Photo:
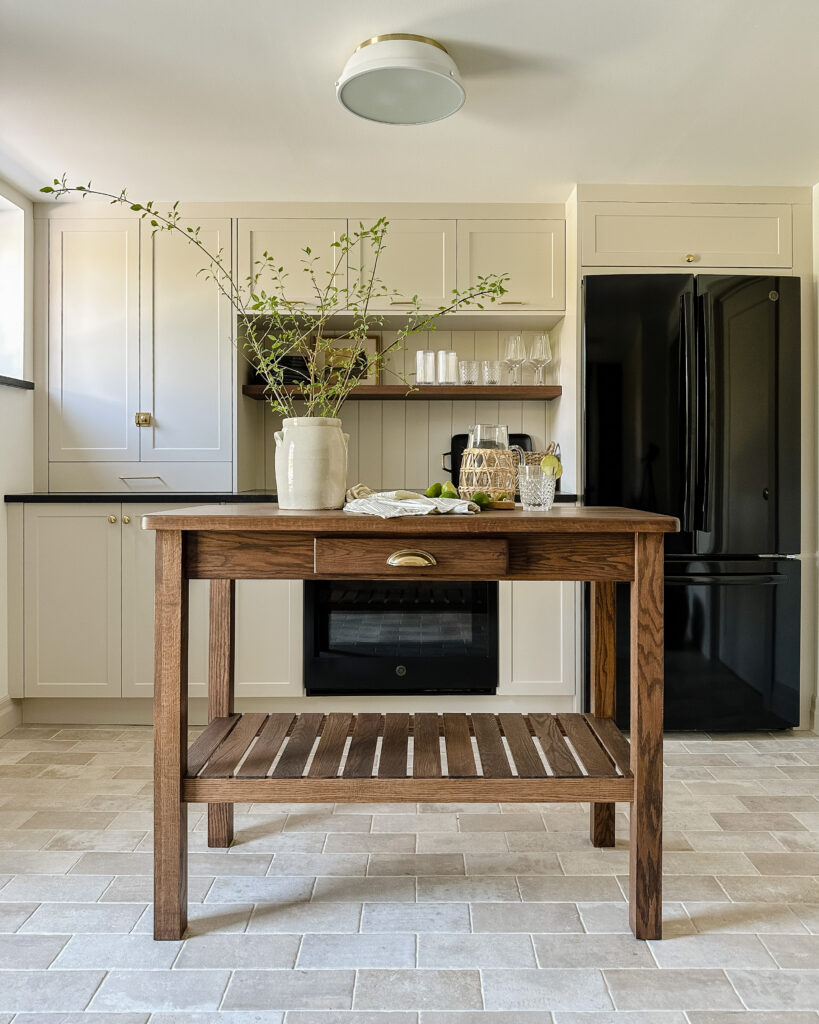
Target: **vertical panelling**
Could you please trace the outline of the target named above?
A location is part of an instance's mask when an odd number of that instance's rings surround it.
[[[445,478],[438,468],[436,475],[430,476],[429,466],[430,409],[432,402],[413,400],[406,403],[405,434],[405,475],[404,486],[413,489],[425,489],[431,481]],[[443,451],[449,450],[448,445],[440,450]]]
[[[379,403],[372,403],[380,405],[382,414],[381,437],[381,474],[379,486],[388,490],[406,487],[405,457],[406,453],[406,434],[405,411],[406,403],[394,401]],[[363,406],[371,403],[360,403]]]
[[[343,406],[341,415],[342,423],[342,430],[349,435],[348,448],[348,460],[347,487],[352,486],[360,481],[358,452],[359,444],[359,415],[360,403],[350,402]]]
[[[452,402],[436,400],[429,403],[428,462],[427,480],[432,481],[443,480],[445,475],[441,468],[441,454],[450,449],[450,439],[453,432],[452,427]]]
[[[382,463],[382,409],[385,403],[374,401],[364,401],[359,404],[359,423],[358,472],[359,480],[374,489],[379,489],[381,485]]]

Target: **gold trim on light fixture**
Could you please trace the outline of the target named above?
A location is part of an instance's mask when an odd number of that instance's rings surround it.
[[[368,45],[385,41],[414,41],[424,43],[438,48],[448,55],[448,52],[442,44],[435,40],[428,37],[412,34],[394,33],[375,36],[364,41],[356,48],[355,52],[358,52]]]

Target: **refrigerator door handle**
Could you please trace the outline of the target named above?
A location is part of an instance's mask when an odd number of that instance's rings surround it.
[[[693,529],[708,533],[710,518],[710,485],[712,426],[711,421],[711,384],[709,314],[706,295],[699,295],[699,336],[696,385],[698,422],[698,445],[696,491],[696,517]]]
[[[771,574],[702,574],[680,575],[666,575],[664,581],[666,585],[707,586],[738,585],[770,586],[784,584],[789,580],[785,574],[773,573]]]
[[[691,480],[692,425],[690,392],[691,384],[690,333],[688,319],[687,297],[683,293],[680,297],[680,391],[679,400],[684,419],[681,433],[682,439],[682,449],[683,485],[681,527],[682,532],[691,532],[692,526],[693,498]]]

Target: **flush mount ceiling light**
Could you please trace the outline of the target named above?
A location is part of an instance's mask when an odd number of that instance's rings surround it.
[[[374,37],[362,43],[348,60],[336,85],[337,98],[344,107],[358,116],[373,121],[390,124],[421,124],[440,120],[456,112],[464,104],[465,94],[457,67],[443,46],[434,40],[412,34],[389,34]]]

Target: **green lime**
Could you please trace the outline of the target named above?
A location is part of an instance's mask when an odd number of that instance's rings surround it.
[[[483,508],[489,504],[491,500],[490,496],[484,492],[480,491],[474,493],[471,498],[473,502]]]
[[[440,492],[440,496],[446,498],[458,498],[459,496],[457,490],[451,482],[448,481],[443,484]]]
[[[432,498],[436,498],[440,496],[442,492],[443,486],[439,481],[431,484],[425,492],[425,496]]]
[[[559,458],[555,455],[551,454],[545,456],[541,462],[541,468],[545,474],[553,474],[557,480],[562,476],[563,468]]]

